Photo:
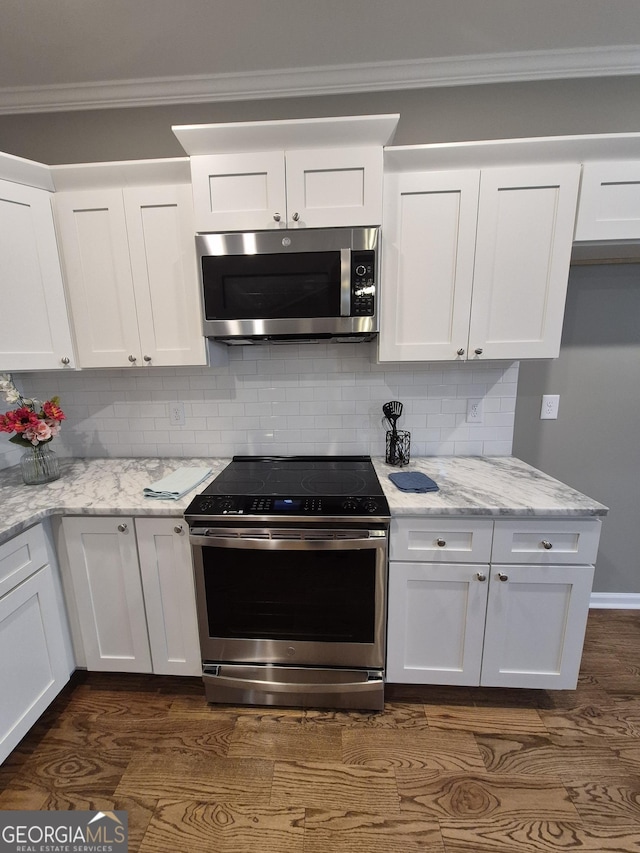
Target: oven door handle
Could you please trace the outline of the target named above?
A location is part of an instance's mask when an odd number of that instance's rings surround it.
[[[211,547],[260,550],[331,550],[377,549],[386,547],[387,536],[385,531],[375,530],[365,537],[360,534],[353,537],[332,533],[322,538],[313,530],[309,536],[304,535],[305,531],[296,531],[294,536],[278,535],[278,531],[267,531],[260,535],[247,535],[246,530],[240,535],[225,535],[214,530],[206,529],[202,532],[190,532],[190,544],[197,547]]]

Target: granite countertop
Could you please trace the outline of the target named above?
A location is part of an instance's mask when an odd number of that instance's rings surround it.
[[[88,515],[181,516],[190,502],[228,463],[230,459],[194,458],[76,459],[60,458],[61,478],[55,482],[40,486],[24,486],[18,466],[0,472],[0,544],[37,522],[51,515]],[[528,516],[599,516],[608,513],[606,507],[513,457],[428,457],[413,461],[405,470],[422,471],[438,483],[440,492],[424,494],[406,493],[399,491],[388,478],[388,474],[401,470],[374,459],[374,465],[390,505],[392,515]],[[211,467],[211,476],[179,500],[160,500],[144,497],[143,488],[182,467]]]
[[[374,459],[376,471],[390,505],[392,516],[405,515],[444,515],[504,517],[582,517],[607,515],[607,507],[514,457],[476,457],[452,456],[448,457],[427,457],[415,460],[401,470]],[[389,479],[388,475],[400,471],[421,471],[437,483],[440,491],[423,494],[401,492]]]

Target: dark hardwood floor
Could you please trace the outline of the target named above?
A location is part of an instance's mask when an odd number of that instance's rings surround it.
[[[579,687],[571,692],[477,688],[390,687],[384,712],[377,714],[206,705],[200,679],[78,673],[0,769],[0,809],[127,809],[132,853],[392,853],[542,853],[546,851],[640,851],[640,611],[591,611]]]

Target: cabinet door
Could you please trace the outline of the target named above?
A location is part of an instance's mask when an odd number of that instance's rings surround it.
[[[544,358],[557,357],[559,352],[575,217],[580,166],[567,164],[561,165],[492,169],[483,170],[481,178],[469,343],[470,356],[494,359]]]
[[[69,320],[63,285],[49,192],[7,181],[0,181],[0,252],[2,307],[0,314],[0,371],[17,371],[69,367],[75,366]]]
[[[125,367],[142,363],[122,192],[118,188],[72,192],[63,192],[56,194],[55,204],[62,245],[66,276],[78,352],[78,360],[81,367]]]
[[[540,689],[574,689],[578,678],[594,570],[592,566],[541,566],[505,565],[491,569],[481,683],[486,686],[524,687]]]
[[[379,361],[451,360],[466,357],[471,302],[479,181],[479,172],[474,169],[450,172],[391,174],[385,181],[385,226],[383,236],[383,270],[379,343]]]
[[[285,164],[283,150],[232,154],[197,155],[190,158],[191,166],[195,224],[196,232],[210,232],[262,230],[286,226]]]
[[[143,364],[163,366],[205,364],[206,360],[194,239],[193,210],[190,186],[186,185],[130,188],[124,189],[124,199],[131,266]]]
[[[390,562],[386,681],[390,682],[459,685],[479,685],[486,609],[488,566],[465,564],[423,564]]]
[[[70,571],[77,602],[79,622],[89,670],[136,672],[152,672],[144,603],[133,522],[130,518],[77,517],[63,519],[63,527],[68,553]]]
[[[45,565],[0,599],[0,724],[0,763],[4,760],[69,680],[62,624],[63,616],[59,612],[50,565]]]
[[[382,147],[297,150],[286,150],[287,217],[288,227],[302,226],[313,227],[346,227],[379,225],[382,220],[382,188],[383,156]]]
[[[201,675],[202,671],[197,622],[191,551],[187,529],[182,519],[160,518],[135,519],[149,636],[154,673],[180,675]]]
[[[628,240],[640,238],[640,161],[586,163],[583,168],[575,236],[575,241]]]

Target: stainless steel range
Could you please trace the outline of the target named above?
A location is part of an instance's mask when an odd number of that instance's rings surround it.
[[[195,498],[185,512],[193,552],[204,685],[208,701],[238,704],[291,705],[301,707],[332,707],[381,710],[383,706],[389,508],[369,457],[235,457],[203,493]]]

